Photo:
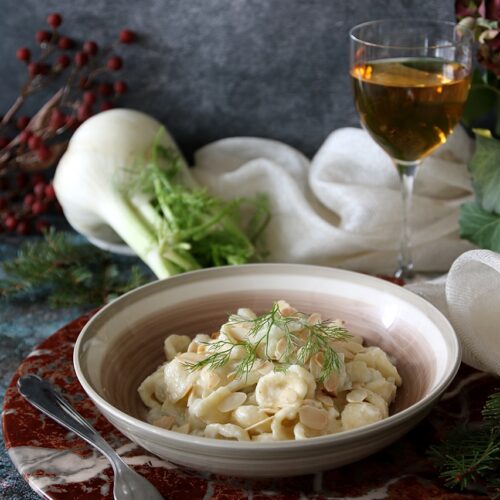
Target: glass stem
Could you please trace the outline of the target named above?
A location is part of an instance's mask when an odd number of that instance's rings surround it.
[[[402,223],[400,245],[400,251],[398,259],[398,267],[395,272],[395,277],[407,280],[412,278],[414,274],[413,269],[411,233],[410,219],[410,214],[412,202],[413,189],[417,166],[419,165],[419,162],[409,162],[395,161],[400,178],[402,198]]]

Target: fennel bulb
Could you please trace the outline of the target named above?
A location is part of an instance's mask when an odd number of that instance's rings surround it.
[[[57,167],[54,179],[55,192],[68,221],[74,229],[89,238],[114,243],[125,242],[152,270],[160,278],[206,266],[245,263],[256,256],[254,241],[267,223],[269,215],[261,200],[255,203],[256,210],[251,219],[253,238],[240,229],[239,208],[245,200],[222,201],[198,187],[174,141],[158,121],[141,112],[124,109],[117,109],[101,113],[89,119],[77,129]]]

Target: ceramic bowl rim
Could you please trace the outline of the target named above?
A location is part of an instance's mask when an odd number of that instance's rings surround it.
[[[290,451],[294,449],[306,450],[329,444],[342,444],[351,440],[356,441],[399,425],[426,411],[430,411],[433,402],[446,390],[458,371],[461,360],[461,347],[453,328],[447,319],[437,308],[421,297],[398,285],[376,277],[352,271],[330,267],[301,264],[285,264],[261,263],[236,266],[224,266],[192,271],[149,283],[128,292],[100,309],[85,325],[79,335],[74,347],[73,360],[74,367],[78,380],[87,394],[94,402],[100,411],[105,411],[121,422],[168,442],[179,449],[188,445],[201,446],[213,450],[223,450],[248,452],[265,451]],[[435,324],[444,339],[450,362],[442,377],[429,394],[407,408],[380,421],[362,427],[333,434],[301,440],[263,442],[222,440],[179,433],[158,427],[134,417],[115,407],[98,394],[86,378],[80,365],[79,354],[95,323],[101,321],[113,314],[115,308],[135,297],[143,295],[145,290],[150,294],[155,293],[156,289],[175,288],[179,281],[202,280],[205,275],[209,280],[211,274],[232,275],[241,272],[248,274],[268,267],[269,272],[281,273],[297,271],[321,273],[329,272],[332,278],[349,281],[372,288],[379,292],[386,292],[426,313],[431,321]],[[449,337],[450,345],[446,342]]]

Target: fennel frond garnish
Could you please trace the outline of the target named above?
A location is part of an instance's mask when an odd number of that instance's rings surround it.
[[[272,362],[275,370],[283,371],[291,364],[305,365],[311,357],[317,353],[323,353],[323,361],[319,381],[324,382],[331,374],[339,369],[341,365],[341,358],[329,342],[348,340],[351,336],[350,332],[338,323],[328,320],[313,324],[308,322],[308,315],[300,312],[287,317],[281,313],[278,304],[274,303],[270,311],[251,319],[237,315],[230,315],[228,325],[245,324],[251,326],[245,339],[235,340],[226,336],[215,341],[207,344],[208,357],[196,363],[185,363],[190,370],[197,370],[207,366],[212,370],[225,365],[231,360],[231,356],[235,349],[239,349],[243,354],[234,365],[234,371],[238,377],[247,376],[259,357]],[[272,359],[268,349],[271,332],[275,326],[283,332],[286,345],[284,352],[279,360]]]

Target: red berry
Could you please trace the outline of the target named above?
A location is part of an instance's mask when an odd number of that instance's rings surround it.
[[[67,36],[63,36],[59,38],[58,45],[59,48],[64,50],[68,50],[72,48],[73,48],[74,44],[73,40]]]
[[[113,108],[113,103],[112,103],[109,101],[105,101],[101,103],[100,108],[101,111],[105,111],[109,110]]]
[[[126,82],[119,80],[114,83],[114,87],[115,93],[120,94],[126,93],[128,90],[128,86]]]
[[[52,154],[50,150],[46,145],[42,145],[41,147],[37,149],[37,155],[39,160],[41,161],[45,161],[49,160],[52,155]]]
[[[45,186],[45,188],[44,192],[46,200],[54,200],[55,198],[56,197],[54,188],[52,184],[49,184]]]
[[[58,109],[53,109],[50,117],[49,126],[52,130],[57,130],[65,125],[66,119],[66,118],[63,112]]]
[[[112,94],[113,92],[113,88],[111,84],[109,83],[104,82],[99,85],[99,93],[103,96],[108,96]]]
[[[38,149],[43,145],[43,141],[41,137],[34,135],[33,135],[29,138],[28,143],[28,145],[29,149],[33,151]]]
[[[84,103],[89,105],[90,106],[95,103],[96,99],[96,97],[94,93],[90,91],[85,91],[83,95],[83,99]]]
[[[132,31],[128,29],[125,29],[120,32],[119,37],[120,42],[126,44],[132,43],[134,42],[136,38],[136,34]]]
[[[82,122],[88,119],[92,115],[92,111],[90,106],[87,104],[83,104],[78,108],[77,113],[77,118]]]
[[[17,188],[21,189],[25,187],[28,183],[29,179],[28,175],[24,172],[21,172],[16,175],[16,184]]]
[[[98,51],[98,46],[96,42],[94,41],[89,40],[84,42],[83,47],[83,51],[92,56],[95,55]]]
[[[16,53],[16,57],[17,59],[22,61],[27,62],[30,60],[31,54],[29,49],[24,47],[22,48],[17,49]]]
[[[32,78],[42,73],[42,68],[40,64],[35,62],[32,62],[28,64],[28,72],[30,76]]]
[[[77,66],[78,67],[82,67],[86,65],[88,61],[88,54],[84,52],[78,52],[75,56],[75,62]]]
[[[121,69],[123,65],[123,61],[121,57],[117,56],[113,56],[108,59],[107,64],[108,69],[112,70],[113,71],[117,71]]]
[[[45,212],[46,210],[46,206],[42,201],[38,200],[34,202],[31,207],[31,210],[34,215],[39,215]]]
[[[25,221],[20,221],[16,228],[16,232],[18,235],[25,236],[29,234],[30,230],[30,226],[29,222]]]
[[[28,72],[31,77],[32,78],[36,76],[37,75],[45,75],[50,72],[50,67],[48,64],[42,63],[29,63],[28,66]]]
[[[0,137],[0,149],[2,149],[6,147],[9,144],[10,140],[5,137]]]
[[[27,143],[31,137],[32,133],[25,129],[19,135],[19,139],[21,143]]]
[[[30,118],[28,116],[22,115],[21,117],[20,115],[16,121],[16,127],[21,130],[25,129],[29,123],[30,122]]]
[[[1,210],[5,209],[7,205],[7,201],[4,197],[0,197],[0,210]]]
[[[68,55],[64,54],[63,54],[59,56],[57,60],[57,64],[62,68],[65,68],[70,65],[71,61]]]
[[[46,31],[37,31],[35,37],[37,42],[41,44],[50,41],[52,36],[50,32]]]
[[[24,198],[23,202],[25,206],[30,207],[32,206],[36,199],[34,195],[35,194],[29,193]]]
[[[45,189],[46,185],[44,181],[43,180],[38,182],[33,186],[33,192],[35,195],[37,199],[41,199],[44,197],[45,193]]]
[[[47,18],[47,23],[54,29],[61,25],[62,21],[62,16],[58,13],[51,13]]]
[[[49,227],[49,224],[45,221],[41,220],[37,220],[35,224],[35,230],[40,233],[42,233],[46,231]]]
[[[13,231],[16,227],[18,223],[18,219],[13,215],[10,215],[4,219],[4,224],[6,228],[10,231]]]

